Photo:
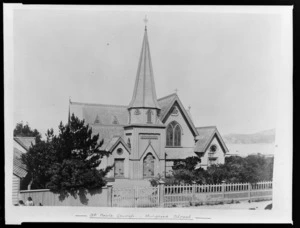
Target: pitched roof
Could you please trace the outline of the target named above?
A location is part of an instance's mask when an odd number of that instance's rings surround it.
[[[106,151],[110,151],[110,150],[116,143],[120,137],[121,136],[112,136],[114,137],[110,139],[110,140],[106,145],[105,149]]]
[[[123,137],[124,133],[124,129],[123,126],[108,126],[94,125],[90,125],[91,128],[92,126],[93,135],[97,135],[99,132],[99,141],[104,140],[103,145],[99,148],[104,150],[109,147],[109,146],[112,142],[110,141],[115,137]]]
[[[138,108],[143,107],[151,108],[155,108],[159,109],[160,108],[157,100],[155,88],[151,58],[147,32],[146,27],[145,30],[139,62],[134,89],[133,96],[128,108],[134,108],[134,107]]]
[[[127,106],[115,105],[98,104],[84,103],[74,102],[70,102],[70,111],[71,115],[73,113],[81,119],[85,119],[86,124],[96,124],[108,126],[123,126],[127,124],[128,122],[128,113]],[[97,122],[98,119],[98,124]]]
[[[13,173],[17,176],[21,178],[24,178],[27,174],[27,172],[25,164],[24,165],[21,159],[21,155],[24,154],[19,150],[16,148],[14,148],[13,163]]]
[[[69,103],[70,110],[70,114],[74,113],[78,117],[81,119],[85,119],[86,124],[91,124],[104,126],[123,126],[128,124],[129,115],[128,113],[127,106],[118,105],[100,104],[89,103],[73,102]],[[171,107],[173,103],[177,97],[176,92],[167,96],[161,98],[157,100],[158,103],[161,108],[160,120]],[[115,119],[116,118],[118,123],[114,125]]]
[[[71,102],[71,100],[69,104],[70,110],[70,114],[74,113],[77,117],[81,119],[85,119],[85,123],[89,124],[93,130],[93,134],[99,134],[99,139],[104,139],[104,143],[100,149],[105,149],[110,141],[114,136],[119,136],[123,137],[124,133],[124,129],[123,127],[128,125],[129,114],[128,113],[127,106],[116,105],[98,104],[89,103]],[[170,109],[174,103],[174,102],[179,100],[178,96],[174,93],[162,98],[157,100],[160,106],[162,107],[160,116],[160,120],[156,124],[160,125],[163,117]],[[189,118],[188,114],[184,108],[188,119]],[[192,125],[193,127],[193,123],[189,120]],[[153,124],[150,126],[154,126]]]
[[[193,121],[192,116],[190,110],[191,109],[186,109],[186,111],[188,114],[191,120]]]
[[[171,114],[171,109],[174,104],[177,103],[179,108],[183,114],[183,117],[187,122],[190,129],[194,135],[194,136],[198,135],[198,131],[197,131],[189,114],[186,109],[185,109],[178,96],[176,93],[174,93],[159,99],[159,103],[161,103],[163,108],[162,107],[161,113],[159,118],[163,123],[169,114]]]
[[[198,127],[196,128],[199,134],[197,137],[197,140],[194,151],[197,152],[205,152],[207,149],[214,136],[216,135],[219,140],[221,145],[226,153],[228,150],[223,140],[216,127],[217,126],[207,126],[205,127]]]
[[[124,146],[129,153],[130,153],[130,149],[123,139],[123,138],[118,136],[114,136],[107,144],[105,149],[106,151],[110,151],[114,150],[115,147],[120,143]]]
[[[168,111],[172,104],[175,100],[177,96],[177,94],[175,93],[169,95],[158,99],[158,102],[161,108],[160,113],[160,119],[165,116],[166,112]]]
[[[35,144],[35,137],[14,137],[14,140],[18,143],[27,151],[28,151],[31,146],[31,142],[34,146]]]

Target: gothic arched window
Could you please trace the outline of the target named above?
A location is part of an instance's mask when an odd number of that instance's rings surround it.
[[[128,138],[127,144],[130,149],[131,149],[131,145],[130,138]]]
[[[166,145],[169,146],[181,146],[181,128],[179,124],[175,121],[172,121],[168,126],[166,131]]]
[[[150,108],[147,112],[147,123],[152,123],[151,118],[152,112]]]
[[[177,124],[174,129],[174,146],[180,146],[181,144],[181,130],[179,125]]]
[[[167,138],[166,141],[167,146],[172,146],[173,144],[173,127],[170,125],[168,125],[166,135]]]

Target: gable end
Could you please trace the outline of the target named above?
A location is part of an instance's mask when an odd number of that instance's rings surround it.
[[[168,112],[165,115],[162,120],[163,123],[165,123],[169,116],[172,115],[174,107],[175,105],[177,109],[181,114],[183,118],[187,124],[194,137],[198,135],[198,133],[193,124],[186,111],[178,101],[176,98],[172,103],[172,104],[169,108]]]

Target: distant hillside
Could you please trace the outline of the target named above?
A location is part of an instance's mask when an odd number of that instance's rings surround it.
[[[250,144],[269,143],[274,143],[275,141],[275,129],[270,129],[272,130],[268,130],[259,132],[252,134],[231,134],[223,135],[223,140],[224,138],[225,143],[236,144]]]

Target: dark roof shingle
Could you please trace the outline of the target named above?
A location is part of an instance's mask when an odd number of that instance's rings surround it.
[[[27,174],[26,165],[22,162],[21,158],[22,152],[16,148],[14,148],[13,163],[13,173],[17,176],[21,178],[24,178]]]
[[[99,148],[105,150],[109,145],[110,141],[115,137],[122,137],[123,139],[124,134],[124,130],[123,126],[108,126],[94,125],[90,125],[91,128],[92,126],[93,135],[95,135],[99,133],[99,141],[104,140],[103,145]]]
[[[197,137],[198,141],[196,143],[194,152],[205,152],[210,142],[214,136],[214,135],[218,135],[217,136],[220,141],[222,147],[224,148],[225,152],[228,152],[228,150],[221,136],[218,131],[216,126],[208,126],[204,127],[198,127],[196,128],[199,134]]]
[[[95,124],[95,120],[98,119],[99,123],[97,124],[102,125],[126,125],[128,121],[128,113],[127,106],[113,105],[93,104],[85,103],[71,102],[70,105],[70,114],[74,113],[74,114],[80,118],[85,119],[86,124]],[[117,122],[117,124],[114,123]]]
[[[85,123],[89,124],[93,130],[93,134],[99,134],[99,140],[103,139],[104,143],[100,149],[105,149],[108,145],[114,136],[118,136],[123,138],[124,134],[124,128],[122,128],[128,124],[129,115],[127,110],[128,106],[115,105],[95,104],[74,102],[70,102],[70,114],[74,113],[75,115],[81,119],[85,119]],[[157,100],[159,105],[161,108],[160,120],[164,115],[170,107],[173,101],[177,98],[177,94],[173,93],[165,97],[163,97]],[[161,124],[161,121],[159,121],[155,124]]]
[[[176,98],[176,93],[172,93],[174,94],[171,94],[167,96],[163,97],[159,99],[158,98],[158,103],[160,106],[161,110],[160,114],[160,119],[162,120],[161,118],[164,117],[169,108],[171,104]]]
[[[14,140],[19,143],[22,147],[28,151],[31,146],[31,142],[34,146],[35,144],[35,137],[14,137]]]

